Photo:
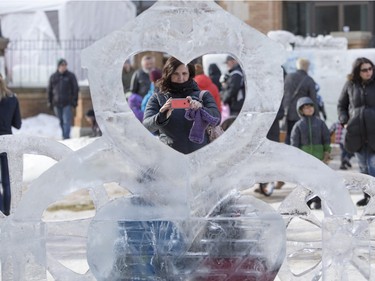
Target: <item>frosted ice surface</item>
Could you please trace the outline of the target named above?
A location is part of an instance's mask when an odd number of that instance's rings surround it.
[[[370,261],[371,257],[370,252],[370,235],[368,222],[364,220],[359,220],[359,221],[342,217],[329,217],[324,219],[323,224],[323,235],[322,239],[323,243],[323,276],[324,280],[338,280],[342,281],[357,280],[370,280]],[[355,279],[348,274],[352,267],[357,268],[359,272],[363,276],[355,278]]]
[[[210,278],[217,280],[229,280],[227,276],[235,271],[239,281],[251,276],[258,280],[273,280],[284,259],[285,253],[285,228],[290,216],[303,215],[307,205],[285,203],[280,210],[285,222],[275,210],[251,196],[238,193],[256,183],[280,180],[296,183],[323,198],[325,216],[352,216],[356,212],[341,176],[316,159],[292,147],[269,141],[265,137],[281,101],[283,85],[281,67],[285,59],[285,52],[279,45],[223,10],[212,1],[161,1],[119,30],[98,41],[82,53],[82,61],[88,72],[93,105],[103,136],[80,150],[73,152],[39,138],[26,142],[17,150],[20,156],[31,147],[60,161],[32,182],[28,190],[12,210],[12,215],[1,219],[1,247],[6,247],[7,239],[15,229],[22,237],[21,224],[32,230],[36,237],[30,245],[25,238],[22,254],[17,252],[9,263],[2,254],[2,275],[9,280],[31,280],[32,272],[37,271],[38,280],[45,280],[44,265],[55,278],[61,280],[108,280],[105,278],[139,278],[155,280],[186,280],[186,276]],[[130,55],[149,50],[168,53],[186,63],[199,56],[209,53],[230,53],[238,60],[245,72],[247,97],[240,115],[224,135],[213,143],[189,155],[183,155],[170,149],[149,133],[135,117],[126,102],[121,83],[122,64]],[[95,216],[86,220],[57,223],[41,223],[42,214],[49,205],[80,189],[89,189],[96,208]],[[87,242],[87,259],[91,270],[81,275],[63,266],[45,246],[46,242],[53,242],[58,234],[63,241],[79,237]],[[104,184],[114,182],[130,191],[131,196],[110,200],[105,195]],[[0,143],[3,151],[15,149],[7,139],[22,143],[22,139],[13,136],[5,138],[0,136]],[[297,191],[293,196],[302,202],[309,192]],[[15,168],[20,159],[16,153],[11,158],[11,169]],[[22,179],[22,169],[14,169],[13,178]],[[33,256],[26,262],[23,256]],[[347,235],[351,242],[355,237]]]

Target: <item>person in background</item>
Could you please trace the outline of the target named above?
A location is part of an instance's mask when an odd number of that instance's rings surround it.
[[[58,118],[60,122],[60,126],[62,130],[62,139],[70,139],[70,134],[71,126],[73,118],[73,109],[77,106],[79,89],[75,74],[67,70],[67,61],[64,59],[59,59],[56,72],[51,75],[49,81],[47,90],[48,94],[48,106],[53,110],[55,114]]]
[[[155,60],[154,56],[146,55],[142,57],[141,62],[141,69],[136,70],[133,74],[131,80],[130,87],[129,91],[134,94],[138,94],[142,98],[147,94],[150,88],[151,84],[149,74],[154,68],[155,70]]]
[[[213,63],[211,64],[210,64],[208,69],[209,77],[216,86],[217,86],[220,92],[222,90],[222,86],[220,80],[222,74],[217,64]]]
[[[95,113],[93,109],[90,109],[86,112],[85,117],[86,121],[90,124],[92,131],[92,137],[98,137],[102,135],[102,133],[96,120]]]
[[[7,88],[6,83],[1,74],[0,75],[0,135],[7,135],[12,134],[12,126],[20,130],[22,123],[18,99],[15,94],[14,94]],[[7,216],[10,214],[11,200],[11,191],[9,175],[9,169],[8,162],[7,153],[1,151],[0,156],[1,187],[0,198],[0,209],[3,214]]]
[[[227,78],[223,81],[222,86],[221,97],[224,104],[228,104],[230,109],[230,116],[237,116],[241,110],[245,99],[245,91],[244,76],[241,68],[237,61],[231,56],[227,56],[226,61],[228,72]]]
[[[348,76],[348,81],[345,83],[338,101],[338,114],[339,122],[345,127],[347,131],[344,142],[344,146],[347,151],[355,154],[358,161],[360,172],[371,176],[375,176],[375,96],[374,65],[372,61],[364,57],[360,57],[355,60],[351,72]],[[364,198],[356,202],[357,206],[365,206],[368,204],[370,197],[367,193],[364,193]]]
[[[152,134],[159,130],[159,137],[161,141],[179,152],[186,154],[193,152],[209,143],[206,129],[209,124],[216,125],[220,123],[220,114],[215,101],[211,94],[207,92],[202,96],[202,104],[199,99],[200,90],[194,80],[195,72],[194,65],[190,63],[186,65],[181,62],[174,57],[170,57],[164,66],[162,73],[162,78],[157,81],[156,85],[158,92],[151,96],[147,104],[144,116],[143,124]],[[176,98],[180,98],[188,100],[188,108],[172,108],[172,100]]]
[[[285,144],[290,144],[291,131],[292,131],[294,125],[300,118],[296,108],[296,105],[299,98],[304,97],[309,97],[313,102],[315,106],[315,112],[314,114],[318,116],[319,112],[318,107],[316,92],[316,84],[312,78],[308,75],[308,71],[310,64],[309,60],[303,58],[299,58],[296,63],[297,71],[293,73],[289,73],[285,75],[283,104],[286,120],[285,124],[286,128]]]
[[[347,168],[351,168],[352,166],[350,162],[350,159],[355,155],[345,150],[344,143],[346,132],[346,130],[344,126],[338,121],[338,122],[333,123],[331,127],[330,126],[330,131],[331,137],[334,133],[335,134],[334,141],[334,143],[339,144],[340,149],[341,153],[340,157],[341,161],[341,165],[340,165],[339,169],[343,170],[347,170]]]
[[[200,64],[195,64],[195,75],[194,79],[198,86],[200,90],[205,90],[209,91],[214,98],[218,108],[221,113],[221,99],[219,91],[217,87],[208,76],[204,74],[203,70],[203,66]]]
[[[130,60],[126,60],[124,64],[123,65],[122,77],[122,81],[124,92],[124,94],[127,94],[130,90],[130,86],[132,77],[135,71],[132,65],[131,64]]]
[[[296,122],[292,130],[291,137],[291,145],[294,146],[315,157],[327,164],[330,158],[330,153],[331,149],[330,144],[330,134],[325,122],[318,117],[314,115],[315,111],[315,105],[311,98],[307,97],[303,97],[298,99],[296,107],[297,111],[300,116],[300,120]],[[310,208],[315,209],[321,209],[321,199],[316,196],[307,202]]]
[[[161,71],[159,69],[155,69],[150,72],[150,75],[151,85],[149,90],[145,97],[143,98],[141,106],[141,110],[144,112],[146,108],[147,103],[149,99],[154,93],[156,89],[155,90],[155,85],[156,81],[160,79],[162,75]]]

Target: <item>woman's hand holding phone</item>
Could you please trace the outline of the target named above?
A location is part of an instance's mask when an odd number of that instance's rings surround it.
[[[166,116],[168,118],[169,118],[173,110],[172,106],[171,108],[172,98],[169,98],[164,105],[160,108],[159,112],[161,112],[162,113],[167,111]]]

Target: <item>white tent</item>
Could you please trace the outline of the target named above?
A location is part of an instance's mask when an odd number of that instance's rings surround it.
[[[101,38],[112,31],[121,27],[130,20],[135,18],[136,14],[136,7],[130,0],[104,1],[85,1],[63,0],[18,1],[0,0],[0,14],[1,28],[3,36],[12,39],[25,39],[24,36],[31,40],[30,31],[37,29],[43,31],[47,29],[55,31],[56,39],[64,40],[73,39],[86,39],[90,38],[96,40]],[[22,33],[21,30],[15,34],[13,29],[14,25],[23,27]],[[34,34],[35,39],[39,39],[38,34]],[[30,25],[30,18],[34,21]],[[49,21],[49,27],[45,26]],[[49,31],[46,32],[49,36]]]
[[[63,57],[67,59],[69,69],[77,74],[78,80],[83,80],[87,77],[80,64],[80,51],[96,40],[123,26],[129,21],[136,17],[136,6],[130,1],[123,0],[111,1],[83,1],[63,0],[11,1],[0,0],[0,21],[2,35],[10,40],[10,44],[6,54],[6,65],[9,75],[8,79],[12,85],[45,85],[50,74],[56,70],[56,63],[58,59]]]

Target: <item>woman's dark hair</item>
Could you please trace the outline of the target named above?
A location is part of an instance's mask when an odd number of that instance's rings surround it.
[[[161,93],[166,92],[168,92],[171,88],[171,77],[178,67],[184,63],[181,62],[174,57],[170,57],[166,62],[163,68],[162,72],[162,76],[156,83],[156,87],[158,87]],[[192,80],[195,76],[195,68],[193,64],[189,63],[187,67],[189,71],[189,80]]]
[[[364,57],[360,57],[362,58],[357,58],[353,64],[352,72],[348,75],[348,80],[352,81],[354,83],[360,83],[362,82],[362,78],[360,76],[360,72],[362,64],[370,64],[373,69],[374,67],[374,65],[372,61]]]

